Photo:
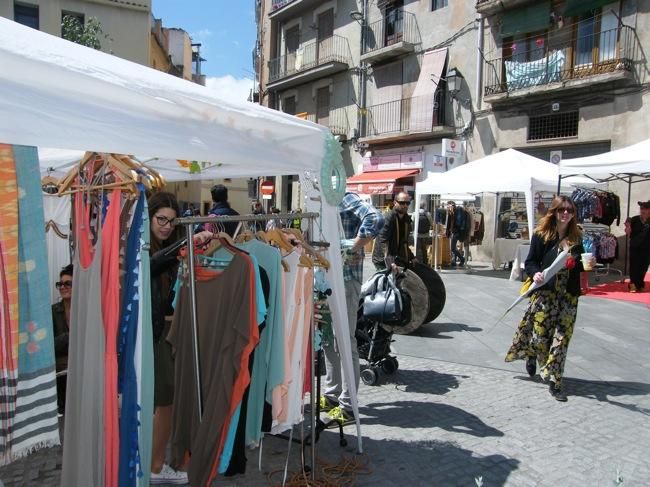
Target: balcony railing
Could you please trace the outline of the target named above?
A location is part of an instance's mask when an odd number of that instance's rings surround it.
[[[328,127],[333,135],[342,135],[347,136],[349,132],[349,122],[346,108],[337,108],[329,111],[328,117],[319,117],[315,114],[308,114],[306,119],[315,123]]]
[[[405,132],[413,133],[424,132],[431,132],[434,127],[445,125],[445,98],[443,90],[438,90],[433,94],[392,101],[367,107],[366,116],[365,132],[361,137],[369,137],[394,134]]]
[[[400,10],[396,10],[380,20],[371,23],[365,27],[364,40],[364,48],[362,54],[366,54],[373,51],[387,47],[400,42],[407,42],[413,44],[420,42],[419,33],[416,18],[414,14]]]
[[[347,38],[335,35],[324,39],[311,41],[303,44],[295,51],[269,61],[269,82],[273,82],[286,77],[309,70],[324,64],[335,62],[349,64],[351,56]]]
[[[602,74],[632,70],[634,62],[638,61],[639,51],[634,32],[628,25],[571,39],[570,32],[565,36],[556,36],[549,38],[542,36],[531,41],[537,46],[530,50],[516,49],[510,55],[486,61],[484,70],[485,76],[484,92],[486,96],[547,85],[552,83],[583,79]],[[561,42],[561,37],[570,38]]]

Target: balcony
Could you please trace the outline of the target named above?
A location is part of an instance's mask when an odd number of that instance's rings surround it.
[[[310,114],[306,115],[305,119],[318,124],[328,127],[333,135],[339,135],[347,138],[349,131],[349,122],[346,108],[343,107],[330,110],[328,116],[324,117],[320,117],[315,114]]]
[[[387,143],[396,141],[417,140],[454,135],[455,129],[447,124],[446,113],[446,100],[443,91],[439,90],[434,94],[397,100],[367,107],[365,129],[358,142],[373,144]]]
[[[366,26],[364,30],[364,47],[360,60],[372,64],[405,54],[413,52],[415,45],[421,42],[419,31],[415,15],[401,10],[396,10],[387,16]]]
[[[269,81],[267,88],[271,90],[285,89],[349,69],[351,62],[351,55],[347,38],[335,35],[321,40],[315,40],[303,44],[295,51],[269,61]]]
[[[613,29],[600,31],[589,35],[572,38],[570,34],[549,38],[542,36],[529,42],[524,41],[516,45],[535,45],[534,49],[513,49],[512,45],[502,49],[502,53],[510,51],[508,56],[487,60],[484,67],[484,100],[494,106],[500,104],[519,102],[524,98],[537,98],[548,94],[569,91],[592,91],[598,85],[609,87],[634,82],[633,66],[640,61],[640,51],[633,29],[628,26],[620,26]]]
[[[280,21],[295,17],[301,12],[307,9],[318,5],[323,0],[272,0],[271,5],[271,9],[268,15],[270,19]]]
[[[476,5],[476,9],[478,13],[488,16],[504,10],[511,9],[529,3],[533,3],[533,0],[477,0]]]

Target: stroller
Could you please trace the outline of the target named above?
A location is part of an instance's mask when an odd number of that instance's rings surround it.
[[[401,319],[389,324],[366,318],[363,311],[364,298],[371,293],[377,279],[387,278],[392,271],[382,271],[375,274],[363,285],[357,313],[357,323],[355,335],[357,342],[359,357],[368,362],[368,367],[361,370],[360,377],[365,385],[377,385],[380,371],[389,376],[398,370],[399,364],[397,358],[391,355],[390,345],[393,341],[393,334],[407,334],[413,332],[424,323],[429,323],[439,316],[444,307],[446,296],[444,285],[438,274],[432,269],[422,264],[413,263],[410,268],[393,276],[401,297],[402,305]]]

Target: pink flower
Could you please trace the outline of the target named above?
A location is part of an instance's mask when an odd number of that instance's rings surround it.
[[[38,352],[40,347],[39,347],[37,343],[33,342],[29,342],[26,347],[28,353],[34,353]]]
[[[574,268],[576,265],[576,261],[573,256],[569,255],[567,258],[565,265],[566,268],[570,270]]]

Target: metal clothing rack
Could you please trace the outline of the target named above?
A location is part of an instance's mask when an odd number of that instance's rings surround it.
[[[273,219],[285,220],[290,219],[309,220],[309,237],[313,239],[313,221],[321,215],[316,212],[306,212],[304,213],[276,213],[252,215],[218,216],[182,217],[175,220],[176,225],[186,225],[186,242],[192,242],[196,225],[205,223],[246,222],[267,221]],[[196,286],[194,263],[194,246],[191,244],[187,246],[188,252],[190,284],[192,337],[196,386],[197,412],[201,423],[203,410],[201,388],[201,375],[198,342]],[[316,432],[316,419],[315,415],[316,405],[314,384],[315,370],[314,361],[311,360],[312,393],[310,394],[311,410],[311,431]],[[313,440],[311,446],[311,479],[315,479],[315,448]],[[313,347],[314,335],[313,312],[310,327],[310,347]]]
[[[596,264],[593,270],[596,281],[599,281],[601,276],[608,276],[612,272],[618,273],[620,278],[620,282],[624,282],[624,276],[623,271],[611,267],[609,263],[605,264]],[[607,233],[611,234],[610,226],[603,224],[588,222],[580,223],[585,233]]]

